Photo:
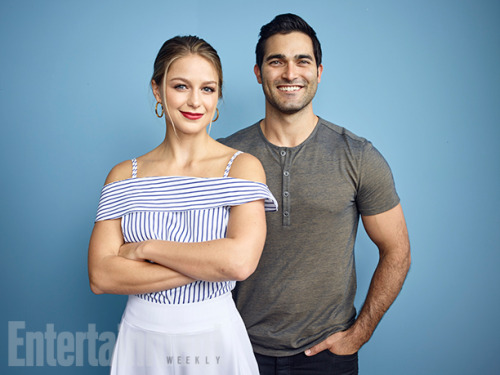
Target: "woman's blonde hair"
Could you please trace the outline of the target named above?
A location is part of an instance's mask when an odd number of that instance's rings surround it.
[[[182,57],[192,54],[201,56],[210,62],[214,67],[218,75],[218,95],[219,99],[222,98],[222,90],[223,78],[221,61],[215,49],[204,40],[196,36],[176,36],[166,41],[159,51],[154,63],[154,69],[152,79],[158,86],[163,86],[163,80],[171,64],[176,60]]]

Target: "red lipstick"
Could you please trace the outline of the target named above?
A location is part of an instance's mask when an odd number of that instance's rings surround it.
[[[203,114],[197,113],[185,112],[181,111],[181,114],[185,117],[190,120],[197,120],[203,117]]]

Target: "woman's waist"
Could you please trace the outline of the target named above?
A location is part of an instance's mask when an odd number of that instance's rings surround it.
[[[212,299],[232,291],[236,285],[236,281],[229,281],[211,282],[198,280],[188,284],[175,288],[162,291],[142,294],[136,296],[151,303],[173,305],[181,305],[201,302],[203,301]]]
[[[232,298],[230,291],[209,299],[196,302],[177,304],[166,304],[151,302],[138,296],[129,296],[126,308],[123,316],[123,320],[130,324],[146,330],[175,334],[176,333],[197,332],[214,326],[214,324],[223,324],[235,316],[239,316]]]

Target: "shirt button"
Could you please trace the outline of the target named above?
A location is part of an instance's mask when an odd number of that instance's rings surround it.
[[[285,177],[288,177],[290,175],[289,171],[284,171],[284,173],[283,173]]]
[[[284,211],[283,214],[284,217],[288,217],[289,216],[289,212],[288,211]]]
[[[288,197],[289,196],[289,192],[287,191],[286,190],[283,194],[284,197]]]
[[[286,156],[287,152],[285,150],[281,150],[280,154],[282,155],[280,156],[284,156],[282,157]]]

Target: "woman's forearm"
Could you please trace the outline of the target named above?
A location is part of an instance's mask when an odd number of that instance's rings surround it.
[[[175,288],[193,282],[193,279],[183,274],[158,264],[153,264],[148,262],[128,260],[120,256],[111,255],[101,260],[99,264],[89,268],[89,276],[91,289],[94,293],[99,294],[107,293],[112,294],[125,294],[123,295],[150,293]]]
[[[194,243],[183,243],[167,241],[153,240],[144,242],[138,251],[142,257],[196,279],[209,281],[244,280],[253,273],[258,263],[263,245],[259,240],[244,244],[234,239],[225,238],[225,239]]]
[[[203,242],[189,243],[158,240],[151,240],[135,244],[126,244],[120,247],[119,254],[129,259],[150,260],[195,279],[209,281],[244,280],[255,271],[262,252],[265,240],[266,228],[264,205],[264,201],[256,201],[232,207],[225,238]]]

